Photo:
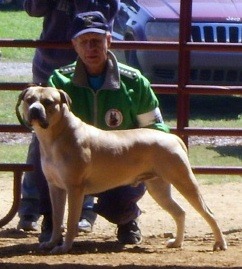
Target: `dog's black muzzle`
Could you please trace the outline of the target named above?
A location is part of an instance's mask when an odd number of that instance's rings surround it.
[[[29,107],[28,120],[29,123],[32,123],[34,121],[38,121],[38,122],[40,126],[41,127],[45,129],[48,128],[49,124],[46,118],[46,115],[44,111],[38,106],[33,105]]]

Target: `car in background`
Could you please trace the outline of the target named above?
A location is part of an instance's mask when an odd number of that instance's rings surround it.
[[[178,41],[179,37],[179,24],[180,0],[121,0],[120,9],[114,21],[113,36],[113,40],[154,41]],[[226,1],[208,0],[193,0],[192,13],[192,25],[191,42],[203,42],[242,43],[242,1],[224,0]],[[190,84],[197,84],[220,85],[242,85],[242,53],[238,52],[225,52],[191,51],[191,59]],[[166,83],[170,84],[177,83],[178,79],[178,51],[148,51],[144,50],[128,51],[121,51],[115,50],[118,59],[140,69],[145,76],[153,83]]]
[[[23,4],[24,0],[0,0],[0,10],[2,6],[3,7],[7,7],[11,5],[13,5],[18,8],[21,9],[23,9]]]

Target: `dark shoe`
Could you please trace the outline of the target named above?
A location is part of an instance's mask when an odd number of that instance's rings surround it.
[[[140,230],[138,226],[137,220],[133,220],[123,225],[118,225],[117,237],[120,244],[137,244],[141,243],[142,239],[142,235]]]
[[[36,217],[32,215],[24,215],[22,216],[21,216],[18,224],[17,227],[18,230],[31,231],[36,231],[38,230],[38,226]]]
[[[45,216],[44,214],[43,220],[41,226],[41,234],[40,232],[39,239],[38,237],[40,243],[44,242],[48,242],[50,240],[52,233],[52,218],[51,214],[46,214]]]

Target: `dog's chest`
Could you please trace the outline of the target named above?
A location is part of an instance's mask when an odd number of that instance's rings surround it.
[[[60,168],[64,166],[58,161],[53,158],[50,158],[50,156],[48,157],[43,157],[41,158],[42,166],[43,171],[48,182],[60,188],[65,189],[65,183],[63,179],[63,173],[64,171]]]

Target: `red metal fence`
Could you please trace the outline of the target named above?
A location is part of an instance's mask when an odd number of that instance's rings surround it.
[[[242,52],[242,44],[208,43],[194,43],[189,42],[191,33],[191,20],[192,0],[181,1],[180,14],[184,14],[180,19],[180,33],[179,42],[167,43],[169,42],[137,42],[133,41],[119,42],[112,42],[112,49],[148,50],[175,50],[179,52],[179,71],[178,84],[172,85],[153,84],[152,86],[157,94],[177,94],[177,127],[171,130],[178,134],[186,143],[189,136],[242,136],[242,128],[195,128],[189,127],[189,97],[194,94],[199,95],[242,95],[242,87],[237,87],[215,86],[189,85],[190,63],[190,51],[235,51]],[[12,171],[14,175],[14,181],[13,194],[14,198],[13,205],[6,217],[0,220],[0,227],[4,226],[13,218],[17,211],[19,204],[21,191],[21,179],[23,171],[29,171],[32,167],[25,164],[0,164],[0,171]],[[6,40],[0,40],[0,47],[23,47],[27,48],[46,47],[70,48],[72,44],[68,43],[44,42],[37,40]],[[200,167],[192,167],[194,172],[200,174],[219,174],[242,175],[242,167],[212,167],[208,166]],[[0,127],[0,132],[15,132],[20,133],[29,132],[28,129],[20,125],[6,125],[2,124]],[[0,90],[23,90],[30,82],[18,83],[11,83],[0,83]]]

